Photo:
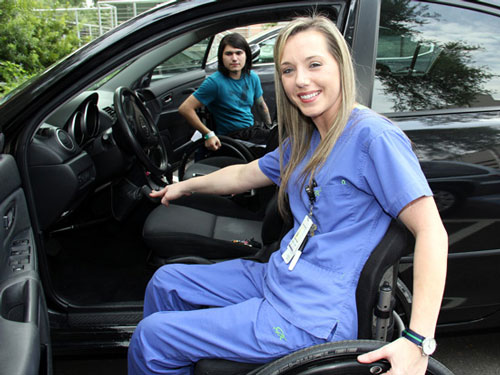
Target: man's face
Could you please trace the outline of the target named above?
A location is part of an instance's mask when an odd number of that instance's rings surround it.
[[[246,55],[244,50],[234,47],[230,45],[226,45],[223,51],[223,64],[230,73],[231,76],[234,77],[239,78],[242,70],[246,63]]]

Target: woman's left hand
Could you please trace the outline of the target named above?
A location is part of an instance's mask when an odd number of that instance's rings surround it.
[[[365,354],[358,356],[358,361],[362,363],[371,363],[383,359],[390,361],[391,369],[385,374],[394,375],[424,375],[426,371],[428,363],[428,357],[423,356],[420,348],[405,338],[400,338],[386,345],[381,348]]]

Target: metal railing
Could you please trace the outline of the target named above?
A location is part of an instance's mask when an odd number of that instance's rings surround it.
[[[78,37],[80,40],[85,41],[96,38],[115,27],[118,25],[115,7],[105,4],[98,4],[98,6],[94,8],[67,8],[45,9],[35,9],[46,17],[45,13],[55,13],[59,16],[64,16],[66,23],[75,26]]]
[[[36,9],[40,14],[54,12],[60,15],[64,15],[67,23],[71,25],[75,26],[78,37],[83,43],[96,38],[131,18],[161,3],[166,2],[163,0],[109,0],[105,1],[98,1],[96,7],[80,8],[73,7],[69,8],[43,9]]]
[[[117,24],[124,22],[129,19],[136,16],[141,13],[156,6],[157,5],[166,1],[167,0],[101,0],[96,4],[103,6],[113,6],[116,10],[116,20]]]

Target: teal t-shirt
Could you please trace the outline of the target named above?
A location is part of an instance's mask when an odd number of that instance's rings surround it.
[[[256,73],[242,74],[241,78],[237,80],[225,76],[218,71],[206,78],[206,79],[194,94],[195,98],[207,107],[214,118],[216,126],[215,132],[220,135],[224,135],[254,125],[254,118],[251,110],[255,100],[262,96],[263,92],[259,78]]]

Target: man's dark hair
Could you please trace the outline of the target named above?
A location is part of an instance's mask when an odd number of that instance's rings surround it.
[[[223,37],[219,45],[218,52],[218,71],[225,75],[225,76],[229,76],[229,70],[224,66],[223,61],[223,52],[226,46],[229,45],[232,47],[243,50],[246,56],[246,62],[242,70],[242,74],[249,74],[252,66],[252,56],[250,47],[248,43],[245,38],[241,35],[237,33],[232,33]]]

